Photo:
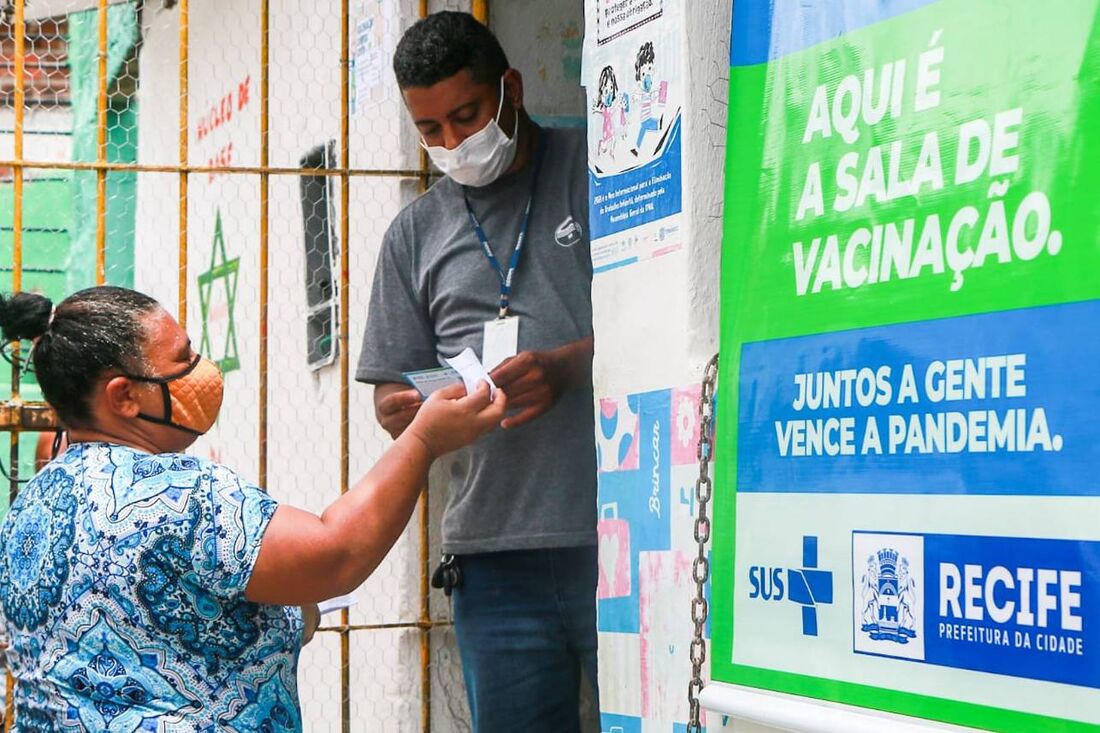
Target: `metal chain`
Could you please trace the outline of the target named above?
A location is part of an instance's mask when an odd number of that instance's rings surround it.
[[[697,450],[699,473],[695,488],[697,508],[693,534],[697,544],[697,555],[693,562],[692,576],[696,586],[696,594],[691,603],[691,615],[694,626],[694,635],[690,647],[692,674],[688,689],[689,715],[687,733],[701,733],[699,695],[703,688],[703,667],[706,660],[705,627],[708,615],[708,606],[705,594],[705,586],[709,578],[709,561],[706,553],[711,531],[711,523],[708,512],[713,486],[710,472],[713,455],[715,397],[719,356],[715,354],[707,364],[702,380],[699,407],[700,435]]]

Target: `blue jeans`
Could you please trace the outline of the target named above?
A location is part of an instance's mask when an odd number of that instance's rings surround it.
[[[578,711],[582,675],[595,688],[597,676],[596,588],[597,584],[597,550],[596,546],[463,555],[458,558],[463,578],[462,585],[455,590],[453,606],[455,628],[475,733],[520,732],[572,733],[580,730]]]

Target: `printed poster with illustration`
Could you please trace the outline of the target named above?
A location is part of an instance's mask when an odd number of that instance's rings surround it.
[[[847,5],[843,15],[825,0],[785,4],[739,1],[734,5],[721,296],[721,356],[712,603],[712,679],[996,731],[1100,731],[1100,205],[1100,3],[1095,0],[902,0]]]
[[[589,18],[584,65],[588,112],[588,151],[591,241],[594,272],[599,273],[682,249],[681,192],[682,101],[683,97],[681,59],[682,7],[672,0],[596,0]]]

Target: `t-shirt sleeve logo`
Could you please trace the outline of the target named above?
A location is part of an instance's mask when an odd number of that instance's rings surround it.
[[[580,224],[570,215],[565,218],[558,226],[555,231],[555,239],[558,244],[563,247],[569,248],[580,242],[583,237],[583,229]]]

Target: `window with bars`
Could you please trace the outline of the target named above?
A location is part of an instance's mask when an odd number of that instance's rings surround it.
[[[338,314],[338,285],[332,268],[337,254],[337,244],[333,221],[332,176],[316,175],[303,174],[300,179],[300,191],[302,210],[306,298],[307,304],[306,328],[307,340],[307,362],[311,368],[318,369],[335,361],[338,340],[334,337]],[[302,169],[328,170],[334,167],[335,140],[311,149],[300,159]]]

